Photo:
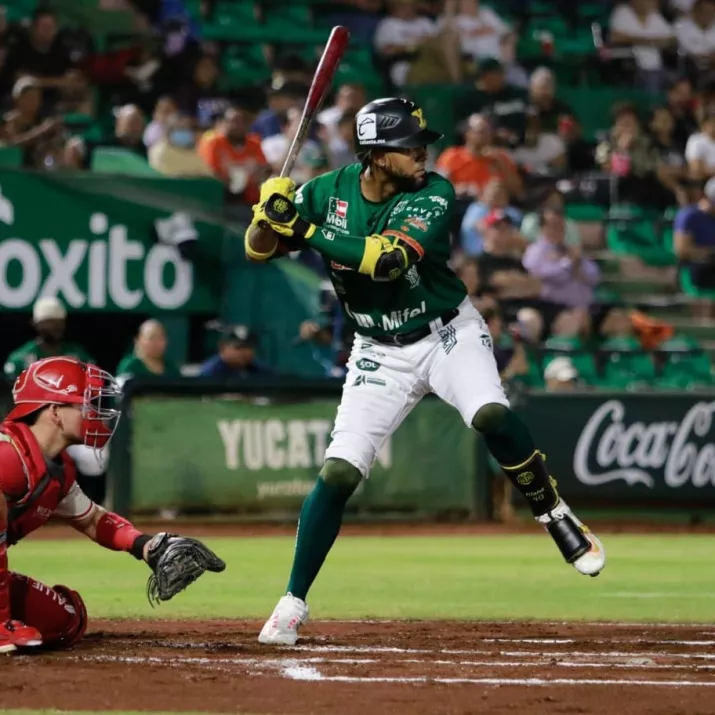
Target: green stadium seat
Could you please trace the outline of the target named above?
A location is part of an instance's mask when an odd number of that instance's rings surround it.
[[[605,208],[596,204],[584,203],[574,203],[572,204],[567,204],[565,208],[567,217],[575,221],[588,222],[597,222],[602,221],[607,217],[607,212]]]
[[[224,84],[235,86],[241,86],[258,82],[268,79],[271,75],[271,70],[264,54],[262,45],[254,44],[236,44],[227,46],[222,59],[222,66],[225,76]]]
[[[701,386],[711,386],[715,384],[715,377],[712,371],[712,366],[709,356],[700,347],[697,341],[688,336],[678,335],[661,344],[658,351],[663,358],[662,369],[657,381],[659,387],[675,389],[688,389]]]
[[[0,168],[21,168],[23,165],[23,152],[21,148],[17,147],[0,146]]]
[[[153,169],[144,158],[126,149],[114,148],[105,148],[99,147],[92,153],[91,167],[92,171],[105,173],[124,174],[139,176],[160,176],[160,174]]]
[[[622,338],[613,338],[604,342],[599,354],[603,359],[603,373],[601,378],[598,382],[599,386],[606,389],[643,389],[652,387],[656,377],[655,363],[650,355],[642,350],[639,342],[635,338],[626,337]]]
[[[649,214],[637,207],[631,206],[614,206],[609,214],[609,221],[606,231],[606,240],[609,249],[617,254],[639,256],[647,265],[660,266],[668,266],[676,264],[672,249],[672,238],[668,246],[668,239],[663,235],[666,225],[660,216]]]

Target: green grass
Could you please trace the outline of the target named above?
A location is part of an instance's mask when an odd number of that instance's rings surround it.
[[[675,622],[712,622],[715,615],[715,573],[712,536],[657,536],[605,535],[604,541],[608,555],[606,570],[596,579],[581,576],[563,562],[550,539],[543,533],[526,536],[347,537],[339,539],[310,596],[311,611],[316,619],[501,619],[604,620]],[[286,586],[294,540],[285,536],[256,538],[207,540],[229,564],[223,575],[208,574],[177,598],[153,610],[143,597],[148,569],[126,554],[111,553],[87,541],[25,541],[10,551],[11,568],[51,584],[64,583],[81,592],[93,617],[122,618],[265,618]]]

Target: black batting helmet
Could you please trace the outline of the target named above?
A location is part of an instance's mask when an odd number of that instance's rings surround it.
[[[408,148],[416,148],[429,145],[441,139],[443,135],[427,128],[427,123],[420,108],[414,102],[400,98],[382,98],[369,103],[359,110],[355,118],[354,131],[356,154],[361,160],[371,149]]]

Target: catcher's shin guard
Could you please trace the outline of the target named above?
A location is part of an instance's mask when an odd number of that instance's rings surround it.
[[[86,630],[88,621],[86,607],[79,594],[65,586],[58,585],[52,588],[38,581],[20,574],[11,573],[11,600],[13,617],[23,621],[41,633],[42,644],[45,648],[55,650],[70,648],[79,642]]]

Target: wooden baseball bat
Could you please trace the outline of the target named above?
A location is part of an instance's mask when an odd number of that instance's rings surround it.
[[[279,177],[289,176],[293,168],[308,131],[311,122],[319,110],[330,89],[333,78],[347,47],[349,40],[349,31],[344,26],[335,26],[332,30],[312,80],[301,118],[299,127],[292,141]]]

